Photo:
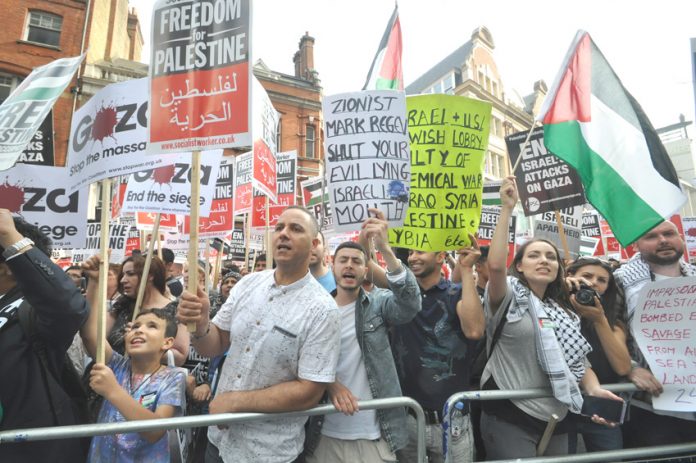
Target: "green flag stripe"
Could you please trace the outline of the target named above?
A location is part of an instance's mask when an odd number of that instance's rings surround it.
[[[399,86],[399,80],[395,79],[391,80],[379,77],[376,82],[376,90],[382,90],[386,89],[389,90],[398,90]]]
[[[597,153],[590,148],[585,141],[579,124],[576,120],[561,123],[544,125],[544,137],[547,148],[554,153],[563,153],[562,158],[576,169],[582,180],[588,200],[608,221],[618,240],[624,247],[633,242],[648,230],[662,222],[664,218],[637,195],[627,182]],[[621,202],[615,199],[621,197]]]

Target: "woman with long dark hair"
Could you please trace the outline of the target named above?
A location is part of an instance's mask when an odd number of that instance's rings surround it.
[[[581,257],[568,266],[566,280],[572,292],[576,293],[582,285],[596,293],[591,304],[582,304],[577,301],[575,293],[569,297],[575,310],[581,317],[581,332],[592,348],[592,352],[587,355],[593,370],[602,384],[620,383],[631,370],[631,360],[626,342],[627,328],[625,322],[625,309],[622,296],[614,278],[612,265],[597,258]],[[582,416],[573,417],[578,429],[569,436],[570,444],[570,453],[576,453],[577,433],[582,434],[585,447],[588,451],[614,450],[623,448],[622,434],[619,427],[611,428],[599,425]]]
[[[551,388],[554,397],[518,400],[486,401],[482,403],[481,429],[488,459],[505,459],[535,456],[542,435],[553,416],[560,421],[546,449],[546,455],[563,455],[568,453],[567,423],[564,419],[569,411],[580,413],[582,404],[581,386],[588,395],[621,400],[612,393],[601,388],[596,376],[588,366],[586,356],[592,348],[580,333],[579,318],[573,311],[564,280],[563,262],[554,244],[545,240],[531,240],[519,248],[508,271],[506,267],[507,253],[508,223],[518,198],[513,176],[504,180],[500,190],[502,210],[489,250],[488,258],[489,278],[485,299],[485,310],[488,321],[487,334],[489,357],[481,379],[482,389],[517,390],[531,388]],[[496,344],[492,346],[493,335],[500,323],[501,329]],[[607,423],[599,417],[593,417],[598,422]]]

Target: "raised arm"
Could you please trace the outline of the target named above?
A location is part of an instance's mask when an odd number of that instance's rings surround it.
[[[191,334],[191,343],[198,353],[203,356],[212,357],[223,354],[230,347],[230,333],[217,327],[215,324],[211,323],[209,316],[210,308],[210,303],[208,297],[199,286],[197,296],[185,290],[182,294],[177,311],[177,318],[179,322],[185,325],[192,323],[196,323],[196,331]],[[222,306],[221,311],[225,310],[225,306],[230,303],[230,299]]]
[[[462,282],[462,293],[461,300],[458,301],[456,309],[462,331],[467,339],[476,340],[481,339],[485,331],[485,327],[486,323],[483,308],[476,287],[473,268],[481,255],[476,238],[471,234],[468,235],[472,246],[458,250],[457,268],[459,268]]]
[[[514,175],[503,180],[500,190],[500,194],[502,205],[500,217],[495,229],[490,245],[488,257],[489,274],[488,287],[489,306],[492,313],[496,312],[504,298],[507,291],[507,267],[506,267],[508,247],[508,239],[509,221],[518,198]]]
[[[89,317],[80,330],[80,334],[84,345],[89,357],[96,358],[97,342],[98,318],[99,305],[98,296],[99,271],[100,259],[100,255],[94,255],[82,264],[83,273],[88,277],[87,298],[90,308]],[[109,362],[113,352],[109,343],[104,338],[105,352],[105,363]],[[107,332],[103,333],[106,337]],[[109,315],[104,313],[105,317]]]

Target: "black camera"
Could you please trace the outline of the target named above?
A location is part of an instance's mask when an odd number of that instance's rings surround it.
[[[589,306],[594,306],[594,298],[599,296],[597,292],[587,285],[581,284],[579,289],[573,291],[576,300],[579,304]]]

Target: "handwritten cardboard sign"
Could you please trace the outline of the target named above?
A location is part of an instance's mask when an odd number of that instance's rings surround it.
[[[250,110],[249,97],[251,38],[250,30],[251,0],[175,2],[168,0],[158,0],[153,7],[150,69],[151,85],[150,111],[151,117],[149,147],[156,152],[176,152],[251,145]]]
[[[526,216],[581,205],[586,202],[583,187],[578,174],[572,167],[549,151],[544,144],[542,127],[538,127],[533,131],[528,144],[523,153],[521,151],[528,132],[519,132],[505,138],[511,162],[515,165],[520,154],[522,158],[515,173],[521,202]]]
[[[663,386],[664,392],[657,397],[653,397],[653,408],[662,410],[683,411],[696,411],[696,276],[686,278],[672,278],[658,282],[649,283],[640,291],[636,308],[631,320],[631,330],[642,353],[648,363],[653,374]]]
[[[490,124],[491,104],[459,96],[434,94],[407,97],[407,118],[411,150],[411,179],[409,203],[403,227],[390,229],[390,243],[395,246],[426,251],[437,251],[457,249],[469,245],[468,233],[475,233],[478,229],[482,203],[483,171]]]
[[[191,156],[183,154],[180,161],[171,165],[142,171],[132,174],[128,184],[122,209],[123,212],[156,212],[187,215],[190,213],[191,197]],[[210,211],[211,204],[215,189],[215,184],[222,156],[222,150],[213,150],[202,156],[199,181],[200,185],[200,195],[198,199],[200,206],[200,217],[207,217]]]
[[[390,227],[402,226],[409,199],[410,173],[410,151],[406,120],[406,106],[404,93],[381,90],[361,91],[324,97],[322,104],[324,119],[324,145],[326,156],[326,168],[330,199],[334,213],[334,227],[336,231],[350,231],[359,229],[362,222],[369,217],[369,208],[375,208],[382,211]]]

